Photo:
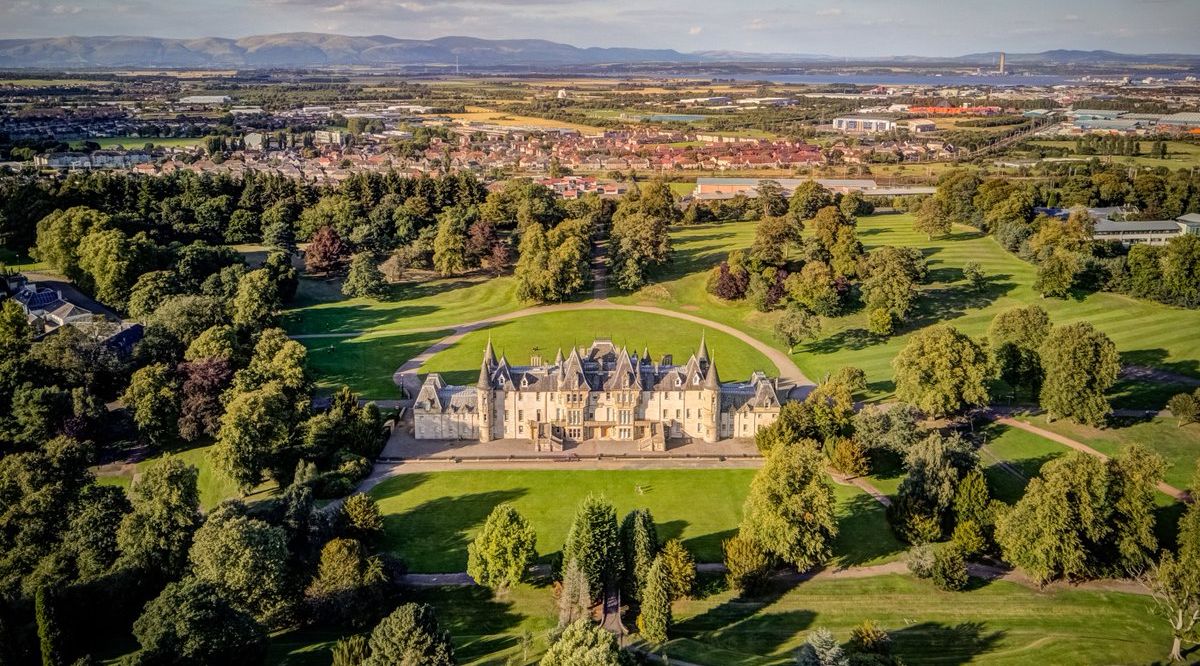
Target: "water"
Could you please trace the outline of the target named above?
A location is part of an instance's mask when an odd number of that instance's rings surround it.
[[[827,85],[833,84],[878,85],[967,86],[1045,86],[1062,84],[1071,81],[1070,77],[1055,75],[999,75],[995,74],[975,75],[952,74],[937,76],[931,74],[903,73],[888,74],[880,73],[868,73],[839,75],[834,73],[804,74],[775,74],[765,73],[761,75],[741,74],[713,74],[715,78],[758,81],[763,80],[778,84],[804,84]]]

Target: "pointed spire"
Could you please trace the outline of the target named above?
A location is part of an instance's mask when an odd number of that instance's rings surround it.
[[[564,358],[562,350],[560,345],[557,351],[555,359],[555,364],[560,365],[564,362]]]
[[[486,390],[491,388],[490,373],[490,369],[488,361],[485,359],[481,364],[480,374],[477,383],[477,388]]]
[[[705,332],[702,330],[702,336],[697,354],[698,360],[705,361],[709,360],[709,354],[706,342]]]
[[[720,381],[717,371],[715,362],[710,360],[708,363],[707,372],[704,381],[704,387],[710,389],[719,389]]]
[[[491,334],[489,334],[484,354],[484,363],[490,365],[496,363],[496,358],[492,342]]]

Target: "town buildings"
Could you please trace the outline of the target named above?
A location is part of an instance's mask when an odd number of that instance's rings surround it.
[[[1172,239],[1184,235],[1200,235],[1200,214],[1190,213],[1174,220],[1118,221],[1103,218],[1094,222],[1093,237],[1097,240],[1117,241],[1126,246],[1137,244],[1163,245]]]
[[[748,438],[777,419],[785,394],[773,379],[758,371],[744,382],[723,383],[702,337],[699,347],[684,364],[675,364],[669,354],[655,361],[647,350],[632,353],[607,339],[596,339],[588,348],[572,348],[565,357],[561,349],[551,363],[534,356],[528,365],[512,365],[503,354],[498,359],[489,339],[475,386],[448,386],[437,373],[427,376],[413,404],[414,436],[418,439],[476,440],[483,442],[501,439],[528,440],[536,451],[560,451],[569,445],[589,440],[634,441],[640,450],[665,451],[670,440],[699,440],[710,443],[732,438]]]

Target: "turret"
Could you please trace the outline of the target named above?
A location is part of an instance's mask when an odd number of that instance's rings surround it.
[[[709,405],[704,418],[705,431],[704,436],[705,442],[714,443],[719,439],[719,418],[721,399],[720,381],[715,362],[710,359],[707,364],[707,369],[703,385],[709,401]]]
[[[493,396],[490,377],[491,371],[486,356],[481,365],[480,375],[476,387],[477,411],[478,419],[479,441],[484,443],[492,441]]]
[[[697,359],[701,361],[705,361],[709,360],[709,354],[706,342],[706,337],[704,332],[702,332],[702,336],[699,348],[696,355]]]

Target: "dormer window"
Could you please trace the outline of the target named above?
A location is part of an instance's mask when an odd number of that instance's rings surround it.
[[[675,386],[679,388],[682,384],[682,379],[677,376],[675,379]]]
[[[695,385],[699,385],[701,381],[701,377],[697,374],[696,374],[693,379],[693,384]]]

